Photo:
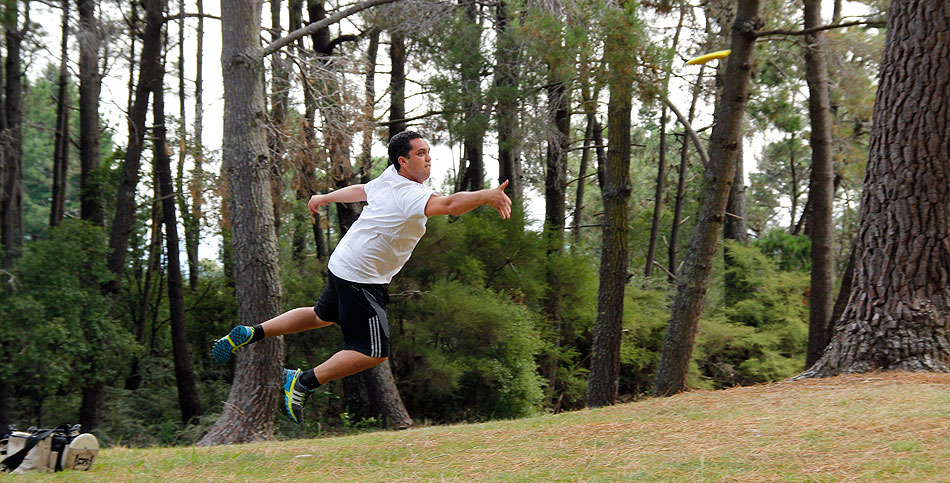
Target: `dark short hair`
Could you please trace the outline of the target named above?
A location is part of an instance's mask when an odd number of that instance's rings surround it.
[[[415,139],[422,138],[422,135],[416,132],[407,130],[396,134],[390,140],[388,147],[388,152],[390,164],[394,166],[397,171],[401,170],[398,159],[401,156],[408,158],[411,147],[411,140]]]

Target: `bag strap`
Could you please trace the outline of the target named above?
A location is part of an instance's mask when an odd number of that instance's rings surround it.
[[[75,438],[72,433],[70,425],[62,424],[53,431],[59,431],[63,432],[66,439],[64,446],[58,453],[55,467],[54,471],[58,472],[63,470],[62,463],[66,450],[69,446],[69,443]]]
[[[48,436],[57,429],[50,429],[34,434],[27,438],[24,447],[14,454],[4,459],[0,464],[1,465],[7,468],[7,471],[12,471],[18,468],[29,452],[37,443]]]

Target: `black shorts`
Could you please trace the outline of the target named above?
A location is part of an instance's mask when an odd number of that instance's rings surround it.
[[[356,283],[341,279],[328,271],[328,282],[314,308],[316,315],[324,321],[338,324],[342,329],[344,341],[344,350],[354,350],[371,357],[388,357],[390,352],[389,329],[385,307],[389,301],[389,294],[385,285]]]

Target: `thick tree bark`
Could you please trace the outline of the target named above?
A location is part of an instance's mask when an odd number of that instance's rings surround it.
[[[520,203],[523,198],[523,185],[521,159],[519,152],[518,121],[518,84],[519,68],[517,60],[520,53],[518,45],[514,38],[514,29],[509,20],[510,0],[502,0],[497,3],[495,24],[496,46],[495,57],[496,117],[499,171],[499,183],[509,180],[506,192],[515,203]]]
[[[755,31],[761,24],[758,14],[759,0],[740,0],[732,32],[731,51],[726,70],[723,94],[717,105],[709,152],[710,162],[705,174],[701,205],[672,307],[670,322],[664,339],[654,384],[654,393],[659,396],[671,395],[686,389],[686,380],[700,314],[704,304],[714,257],[717,251],[729,192],[735,175],[735,162],[741,138],[741,122],[748,99],[748,86],[752,68]]]
[[[92,186],[93,174],[100,168],[99,141],[99,103],[101,79],[98,63],[100,36],[95,10],[96,2],[92,0],[77,0],[79,16],[79,30],[78,34],[79,56],[80,166],[80,217],[97,225],[103,225],[102,201],[99,197],[98,187]]]
[[[277,243],[271,206],[266,137],[263,73],[264,68],[260,40],[262,0],[231,0],[221,14],[222,44],[222,71],[224,90],[223,152],[224,174],[229,180],[236,297],[238,301],[238,324],[253,325],[278,315],[280,308],[281,289],[278,268]],[[283,337],[272,337],[251,345],[238,352],[234,381],[226,404],[217,422],[198,444],[203,446],[208,445],[256,441],[272,437],[275,410],[281,393],[279,382],[284,353]]]
[[[133,228],[135,205],[135,193],[139,178],[141,155],[143,149],[150,92],[154,91],[162,75],[160,61],[162,38],[163,12],[167,0],[143,0],[146,20],[138,81],[136,88],[135,97],[128,121],[128,129],[129,141],[122,167],[117,195],[115,215],[110,234],[110,252],[107,263],[110,270],[114,275],[114,279],[106,285],[106,291],[114,293],[118,291],[125,263],[130,232]],[[98,129],[97,131],[95,149],[98,149]]]
[[[947,322],[950,317],[950,219],[946,213],[950,204],[950,129],[950,112],[946,78],[950,78],[950,24],[944,0],[896,0],[891,3],[879,84],[873,115],[874,122],[861,206],[861,219],[856,239],[854,275],[849,301],[821,358],[800,377],[819,377],[877,370],[950,371],[950,341]]]
[[[185,317],[183,281],[180,265],[179,242],[172,175],[166,139],[164,105],[163,83],[159,82],[153,94],[153,147],[155,155],[156,170],[162,201],[162,213],[166,244],[166,262],[171,338],[176,381],[178,392],[179,406],[183,422],[197,424],[202,411],[197,392],[187,341]]]
[[[805,35],[806,80],[809,88],[809,109],[811,124],[812,163],[809,190],[811,251],[812,265],[809,301],[809,336],[806,357],[806,369],[819,359],[831,337],[831,320],[834,304],[834,222],[833,213],[834,191],[834,173],[831,144],[831,130],[832,124],[823,31]],[[821,0],[804,0],[804,29],[821,26]]]
[[[69,74],[68,68],[69,8],[70,0],[62,0],[61,4],[63,11],[61,35],[61,56],[59,70],[57,90],[57,105],[56,130],[54,136],[53,175],[51,194],[50,217],[50,226],[57,226],[62,220],[65,215],[66,184],[68,173],[69,149],[69,119],[70,103],[67,85]]]
[[[614,404],[618,393],[624,298],[628,263],[628,211],[627,204],[631,191],[629,163],[631,150],[630,128],[631,124],[633,64],[629,58],[629,52],[635,51],[627,33],[631,20],[621,11],[617,11],[618,19],[608,32],[605,42],[605,57],[608,63],[608,87],[609,91],[608,118],[608,141],[609,145],[603,179],[602,192],[604,202],[603,233],[597,311],[594,327],[587,395],[587,407],[597,407]]]

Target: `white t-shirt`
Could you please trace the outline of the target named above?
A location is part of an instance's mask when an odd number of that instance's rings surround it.
[[[364,185],[367,201],[360,215],[344,236],[331,255],[328,265],[329,270],[339,278],[358,283],[385,284],[404,266],[414,248],[426,231],[425,207],[431,195],[436,194],[433,190],[401,175],[390,165],[380,176]]]

